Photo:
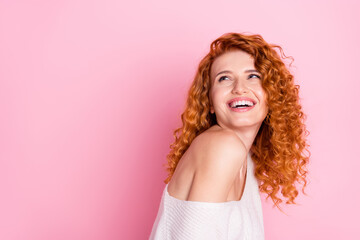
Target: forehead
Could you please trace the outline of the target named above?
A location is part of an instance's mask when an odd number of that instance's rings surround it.
[[[230,51],[225,53],[216,58],[213,63],[211,67],[211,76],[212,78],[219,72],[223,70],[237,71],[241,71],[247,69],[254,69],[254,61],[253,57],[249,54],[243,51],[239,50],[232,50]]]

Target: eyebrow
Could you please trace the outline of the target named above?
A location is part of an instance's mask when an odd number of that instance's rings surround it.
[[[260,74],[260,72],[254,69],[250,69],[246,70],[243,72],[248,73],[255,72]],[[216,77],[221,74],[226,73],[231,73],[233,72],[229,70],[225,70],[220,72],[214,77]]]

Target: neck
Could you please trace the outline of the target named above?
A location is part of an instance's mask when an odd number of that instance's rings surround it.
[[[241,127],[243,128],[230,129],[237,134],[236,135],[242,140],[242,141],[246,148],[247,152],[249,152],[252,145],[258,132],[260,128],[261,124],[252,126],[246,127]],[[218,125],[219,127],[224,128],[226,128],[219,125]]]

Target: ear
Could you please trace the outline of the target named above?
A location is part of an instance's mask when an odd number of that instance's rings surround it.
[[[214,114],[214,107],[213,107],[211,99],[209,101],[210,109],[210,113],[213,114]]]
[[[209,111],[212,115],[213,114],[215,113],[212,101],[211,90],[210,92],[211,89],[211,87],[208,93],[209,107],[210,108]]]

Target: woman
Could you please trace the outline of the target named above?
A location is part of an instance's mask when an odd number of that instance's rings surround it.
[[[306,166],[310,158],[303,153],[308,153],[308,145],[305,138],[308,133],[304,124],[304,115],[299,104],[298,85],[294,84],[293,77],[282,60],[285,56],[280,46],[269,44],[259,35],[247,35],[235,33],[227,33],[212,42],[209,53],[200,62],[195,78],[189,91],[186,108],[182,116],[183,126],[175,131],[175,141],[171,146],[171,151],[168,156],[168,177],[165,181],[166,185],[162,197],[158,214],[149,239],[264,239],[263,218],[259,191],[266,193],[278,208],[282,200],[278,195],[279,191],[289,204],[293,204],[298,192],[295,186],[296,181],[303,184],[302,192],[306,185]],[[280,56],[276,50],[280,50]]]

